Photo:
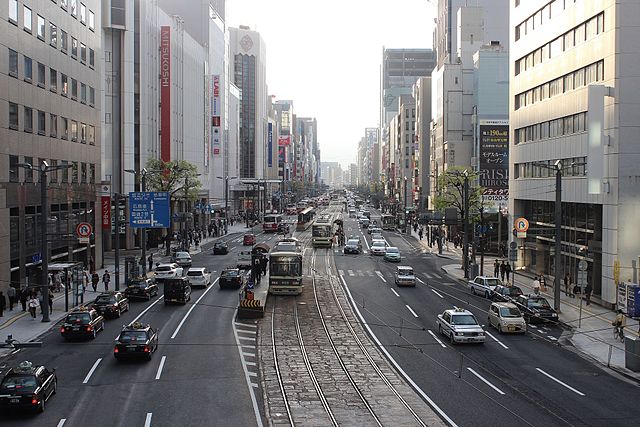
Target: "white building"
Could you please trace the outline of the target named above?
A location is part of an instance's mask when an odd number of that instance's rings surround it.
[[[569,273],[575,283],[578,262],[583,259],[588,262],[588,278],[596,298],[609,305],[616,303],[616,281],[637,280],[636,261],[640,251],[639,233],[632,220],[640,207],[639,173],[640,149],[637,140],[640,111],[637,106],[640,101],[639,50],[638,3],[634,1],[591,0],[571,2],[521,2],[511,5],[511,65],[510,112],[511,134],[510,165],[513,172],[510,179],[510,212],[528,219],[533,229],[522,242],[525,250],[520,252],[519,265],[533,271],[554,274]],[[556,163],[562,167],[562,272],[554,272],[554,241],[555,171]]]
[[[432,88],[431,77],[421,77],[417,81],[413,88],[413,96],[415,100],[416,110],[416,124],[414,148],[414,174],[415,198],[416,206],[420,209],[428,209],[428,199],[430,192],[430,188],[435,186],[435,180],[431,181],[430,154],[430,145],[431,147],[430,130],[432,99],[431,92]]]

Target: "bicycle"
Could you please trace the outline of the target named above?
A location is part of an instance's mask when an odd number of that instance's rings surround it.
[[[621,342],[624,342],[624,326],[616,325],[614,327],[614,339],[616,340],[620,339]]]

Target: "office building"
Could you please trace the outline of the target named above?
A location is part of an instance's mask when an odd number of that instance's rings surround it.
[[[431,187],[435,187],[435,177],[431,181],[430,156],[431,139],[430,141],[431,113],[432,100],[431,93],[431,76],[427,77],[420,77],[416,82],[413,88],[413,97],[415,101],[416,115],[413,164],[414,168],[413,174],[414,180],[414,198],[416,206],[419,210],[428,209],[428,199]]]

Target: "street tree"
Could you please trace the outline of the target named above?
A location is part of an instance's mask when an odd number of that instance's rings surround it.
[[[478,185],[478,173],[470,168],[458,167],[451,167],[438,177],[437,186],[437,194],[434,200],[434,207],[438,210],[443,211],[449,208],[455,208],[460,218],[464,218],[464,192],[465,170],[467,171],[467,177],[469,185],[469,209],[470,217],[474,216],[482,207],[482,200],[483,188]]]

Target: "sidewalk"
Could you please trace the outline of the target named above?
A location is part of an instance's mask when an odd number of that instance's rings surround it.
[[[23,312],[20,304],[14,306],[13,311],[5,310],[4,316],[0,318],[0,343],[4,341],[8,335],[21,342],[27,342],[35,339],[53,327],[66,316],[64,292],[50,294],[53,299],[53,310],[50,314],[50,323],[41,323],[42,317],[39,311],[35,319],[31,317],[28,311]],[[197,250],[193,244],[189,253],[194,254],[202,252],[202,246],[209,244],[234,234],[247,232],[246,223],[236,223],[229,227],[228,234],[223,236],[203,238]],[[115,289],[115,279],[114,275],[115,267],[114,252],[105,252],[105,267],[96,271],[101,278],[106,269],[111,274],[110,290]],[[121,251],[121,263],[120,290],[124,289],[124,257],[128,255],[140,257],[140,249]],[[84,293],[84,305],[92,302],[104,289],[101,280],[95,293],[90,285]],[[170,257],[164,255],[165,249],[161,248],[152,248],[146,252],[154,254],[154,262],[168,262]],[[69,289],[69,311],[74,310],[72,294]],[[0,349],[0,356],[8,353],[10,349]]]
[[[626,376],[640,381],[640,372],[633,372],[625,367],[625,344],[614,339],[612,322],[616,315],[615,311],[607,309],[592,302],[588,307],[582,299],[582,305],[579,297],[573,298],[565,294],[562,288],[561,297],[559,319],[562,324],[570,329],[567,339],[576,349],[589,358]],[[458,262],[443,266],[442,270],[452,277],[457,279],[466,286],[467,281],[461,266],[462,252],[461,248],[455,249],[451,244],[448,251],[443,250],[443,255]],[[527,273],[518,271],[513,277],[512,281],[516,286],[520,287],[525,294],[533,293],[533,277]],[[627,324],[624,331],[627,337],[638,338],[639,325],[637,321],[627,317]],[[485,256],[484,265],[484,275],[493,275],[493,266],[496,256]],[[542,293],[552,304],[553,300],[553,283],[547,278],[547,289]],[[430,249],[425,239],[419,240],[417,234],[412,232],[419,244],[425,249],[437,255],[437,245]],[[501,262],[505,258],[498,258]]]
[[[442,253],[439,253],[437,243],[434,243],[431,248],[427,239],[427,231],[425,228],[422,241],[419,238],[419,233],[414,231],[411,227],[411,236],[415,238],[426,251],[442,258],[455,259],[462,259],[462,247],[456,248],[452,242],[445,241],[443,242]]]

